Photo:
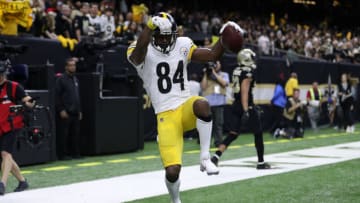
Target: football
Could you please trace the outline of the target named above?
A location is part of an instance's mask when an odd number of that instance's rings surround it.
[[[224,48],[234,53],[238,53],[242,48],[244,39],[242,33],[234,28],[234,27],[229,25],[225,27],[221,35],[222,45],[223,43]]]

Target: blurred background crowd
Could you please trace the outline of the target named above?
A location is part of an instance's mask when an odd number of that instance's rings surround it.
[[[360,53],[359,28],[355,25],[350,28],[341,24],[341,20],[332,20],[328,17],[324,19],[308,16],[300,21],[297,17],[300,13],[295,13],[291,10],[285,11],[270,10],[262,11],[261,6],[256,16],[256,9],[251,13],[243,12],[236,7],[232,10],[219,8],[218,10],[213,10],[217,5],[214,0],[202,5],[201,1],[190,4],[199,6],[185,7],[189,3],[176,1],[169,2],[163,1],[112,0],[94,1],[87,2],[83,1],[39,0],[33,0],[31,4],[33,25],[27,29],[19,27],[18,31],[13,31],[9,34],[29,35],[60,40],[63,44],[70,43],[71,50],[75,44],[80,42],[84,36],[96,36],[104,40],[120,38],[122,43],[127,44],[136,40],[149,16],[159,11],[167,11],[174,16],[179,27],[179,35],[192,35],[197,45],[210,46],[218,34],[220,26],[227,20],[234,20],[248,32],[247,44],[256,47],[258,54],[271,56],[278,55],[287,55],[289,60],[294,60],[299,57],[336,62],[353,63],[360,63]],[[335,8],[341,5],[341,1],[325,1]],[[247,2],[243,9],[253,6]],[[242,3],[236,3],[241,8]],[[260,5],[259,0],[254,3]],[[303,1],[310,3],[314,1]],[[67,41],[63,39],[72,39]],[[212,3],[216,4],[211,7]]]

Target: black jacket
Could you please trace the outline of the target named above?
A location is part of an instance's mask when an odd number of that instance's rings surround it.
[[[78,115],[81,111],[81,105],[80,100],[78,80],[76,76],[72,76],[66,73],[65,73],[57,79],[56,84],[56,108],[57,112],[59,112],[65,109],[67,113],[71,115]]]

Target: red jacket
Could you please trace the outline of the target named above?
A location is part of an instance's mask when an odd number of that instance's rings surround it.
[[[23,116],[22,114],[18,115],[15,114],[10,112],[10,106],[15,105],[14,101],[15,99],[16,88],[18,84],[18,83],[14,82],[6,81],[3,86],[3,87],[0,91],[0,136],[13,130],[22,128],[24,125],[23,120]],[[7,90],[8,92],[8,88],[7,85],[12,85],[11,91],[11,95],[8,95]],[[11,126],[11,121],[9,120],[12,120],[12,124]]]

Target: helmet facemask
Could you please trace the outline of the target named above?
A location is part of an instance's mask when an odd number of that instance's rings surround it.
[[[152,46],[157,50],[165,54],[168,54],[175,46],[177,35],[177,26],[173,18],[170,14],[163,12],[161,12],[156,14],[156,15],[169,20],[172,26],[169,29],[165,30],[159,30],[161,29],[157,28],[154,30],[151,42]]]
[[[159,33],[161,32],[159,31],[155,31],[153,35],[153,39],[152,39],[151,43],[154,47],[156,49],[161,52],[165,54],[168,54],[175,46],[176,39],[177,35],[176,32]]]

